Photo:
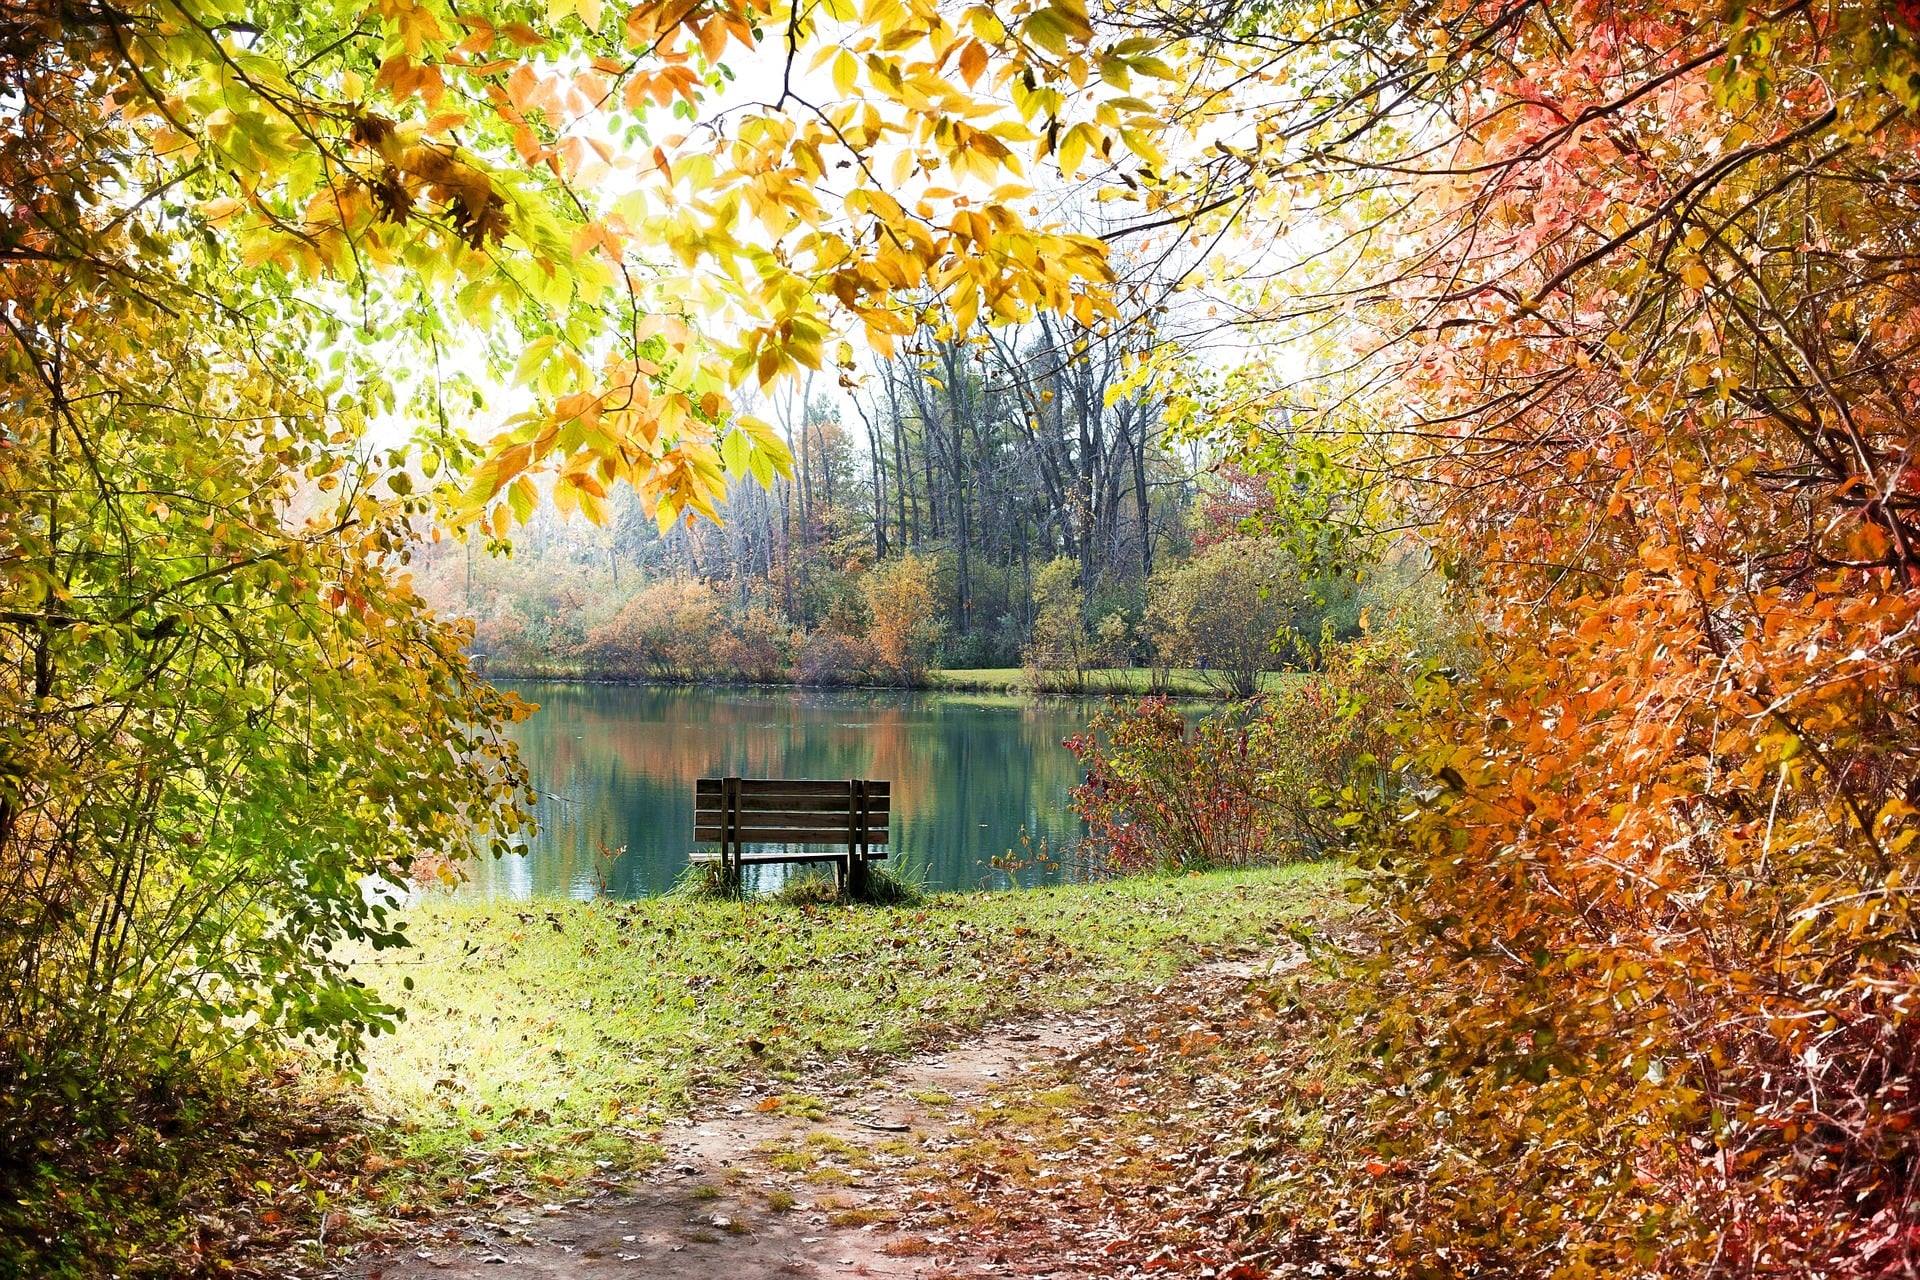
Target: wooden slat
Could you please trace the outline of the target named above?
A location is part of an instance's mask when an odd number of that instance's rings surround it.
[[[808,813],[847,813],[849,798],[761,797],[743,798],[740,807],[741,814]],[[710,799],[703,797],[696,800],[695,811],[699,814],[719,814],[724,812],[724,803],[717,797]],[[869,799],[869,812],[884,813],[890,811],[890,802],[885,796]]]
[[[743,822],[733,835],[737,840],[750,843],[791,843],[836,844],[844,846],[848,843],[848,829],[843,825],[837,829],[780,827],[756,827]],[[696,826],[694,836],[697,842],[717,842],[723,839],[723,828],[717,824],[712,826]],[[883,844],[889,840],[886,827],[873,827],[867,831],[867,841],[872,844]]]
[[[838,814],[816,813],[782,813],[760,814],[743,812],[730,819],[741,828],[777,826],[829,831],[843,831],[855,823],[871,828],[885,828],[890,822],[890,814],[869,810],[863,818],[857,819],[844,812]],[[701,827],[720,826],[730,820],[726,814],[701,810],[694,815],[694,824]]]
[[[829,814],[833,812],[845,812],[850,796],[740,796],[739,811],[743,814]],[[704,810],[717,810],[726,804],[725,796],[693,796],[693,808]],[[893,801],[885,796],[868,796],[868,808],[893,808]]]
[[[763,826],[773,822],[787,827],[845,827],[849,819],[846,800],[841,800],[841,810],[835,814],[828,812],[813,812],[809,814],[796,814],[790,810],[734,810],[732,819],[743,826],[753,822]],[[696,810],[692,820],[707,823],[717,823],[729,817],[725,810]],[[880,810],[869,810],[866,825],[884,825],[890,815]]]
[[[747,853],[736,860],[743,864],[766,865],[786,863],[819,863],[844,861],[845,853],[821,852],[817,853],[775,853],[761,854]],[[690,856],[690,861],[696,863],[712,863],[721,861],[719,852],[708,850],[696,850]],[[885,850],[877,850],[869,855],[869,861],[886,860]]]
[[[839,813],[820,812],[806,813],[762,813],[742,809],[733,820],[743,828],[750,826],[791,826],[830,831],[847,829],[854,820],[844,806]],[[697,812],[695,818],[696,825],[721,825],[726,818],[722,813],[708,812]],[[889,815],[870,811],[860,826],[887,826]]]
[[[742,818],[732,834],[742,841],[769,841],[777,838],[759,834],[763,831],[805,831],[807,841],[845,841],[850,831],[845,817],[836,826],[814,821],[751,821]],[[717,818],[703,818],[693,824],[693,830],[699,833],[724,831],[727,827]],[[868,839],[885,836],[888,822],[882,819],[868,819]],[[695,835],[696,841],[718,841],[718,835]]]
[[[742,798],[753,796],[782,795],[813,797],[836,796],[844,800],[850,793],[850,785],[847,779],[832,780],[740,779]],[[723,779],[706,778],[696,781],[696,797],[720,796]],[[868,781],[869,796],[877,798],[890,794],[890,782],[881,780]]]
[[[850,796],[740,796],[738,810],[744,814],[830,814],[834,812],[845,812]],[[699,808],[719,808],[723,801],[717,796],[696,796],[692,803]],[[867,808],[891,808],[894,802],[885,796],[869,796]]]
[[[851,838],[847,828],[793,827],[774,825],[742,825],[732,833],[737,841],[760,843],[794,841],[847,844]],[[696,824],[694,830],[696,842],[721,841],[727,829],[720,824]],[[869,842],[888,840],[887,828],[882,826],[866,828],[865,835]]]
[[[750,825],[742,824],[735,833],[738,840],[758,843],[794,841],[847,844],[850,840],[847,827],[827,828],[806,826]],[[888,837],[888,829],[884,826],[874,826],[864,830],[868,841],[885,841]],[[719,835],[705,836],[699,832],[717,832],[723,829],[717,825],[695,826],[696,840],[719,839]]]
[[[850,794],[850,781],[845,779],[812,780],[802,779],[741,779],[742,796],[795,794],[804,795],[836,795],[843,798]],[[870,782],[870,789],[883,792],[889,789],[888,782]]]
[[[773,829],[806,831],[816,836],[833,837],[844,837],[852,825],[845,815],[802,815],[795,816],[764,818],[740,817],[734,828],[741,839],[754,838],[748,833]],[[699,830],[721,830],[726,824],[719,818],[704,817],[695,819],[694,827]],[[864,825],[868,831],[884,831],[888,829],[888,820],[882,816],[869,816]]]
[[[788,794],[814,796],[838,795],[844,798],[849,792],[849,782],[845,779],[812,780],[806,779],[754,779],[744,778],[739,781],[742,795]],[[701,779],[696,786],[696,794],[718,794],[723,779]]]

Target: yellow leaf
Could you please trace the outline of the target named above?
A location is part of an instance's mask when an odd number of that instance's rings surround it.
[[[1036,11],[1028,17],[1022,29],[1025,37],[1045,50],[1059,56],[1066,56],[1069,46],[1067,25],[1053,7]]]
[[[1068,129],[1060,142],[1058,160],[1060,171],[1068,178],[1075,177],[1096,135],[1092,127],[1081,122]]]
[[[988,59],[986,49],[976,40],[969,40],[961,49],[959,63],[962,76],[970,86],[975,84],[986,68]]]
[[[1070,37],[1077,42],[1084,43],[1091,40],[1094,33],[1088,15],[1084,0],[1055,0],[1051,7],[1059,16]]]

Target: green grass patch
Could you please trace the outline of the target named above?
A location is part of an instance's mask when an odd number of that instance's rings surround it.
[[[786,1117],[818,1122],[825,1120],[830,1113],[830,1109],[826,1101],[810,1094],[796,1093],[775,1095],[761,1102],[759,1109],[776,1113]]]
[[[938,894],[913,907],[845,907],[667,897],[628,902],[472,903],[430,899],[411,918],[412,949],[362,960],[358,974],[408,1011],[400,1030],[368,1047],[366,1085],[376,1109],[395,1118],[412,1194],[431,1201],[505,1183],[565,1186],[597,1170],[638,1167],[657,1157],[658,1128],[704,1089],[860,1053],[895,1053],[1021,1010],[1068,1010],[1089,1006],[1134,985],[1155,982],[1207,955],[1271,944],[1338,896],[1338,868],[1309,866],[980,894]]]
[[[847,893],[842,894],[833,871],[808,870],[788,880],[771,896],[782,905],[792,907],[822,907],[836,905],[844,898],[869,906],[914,907],[924,905],[927,895],[922,878],[906,858],[890,864],[883,861],[869,861],[857,881],[850,883]],[[723,887],[693,889],[696,896],[725,896]]]
[[[871,685],[858,687],[893,689],[916,688],[1008,695],[1024,703],[1030,695],[1024,669],[1020,667],[932,669],[918,685]],[[584,664],[494,666],[490,677],[496,681],[565,682],[607,680],[607,674]],[[1146,668],[1112,668],[1089,671],[1085,693],[1095,695],[1118,694],[1146,694],[1152,692],[1152,673]],[[1208,698],[1221,697],[1223,686],[1217,678],[1192,667],[1171,670],[1166,691],[1177,696]],[[760,688],[807,688],[790,680],[744,681],[726,678],[673,680],[621,678],[612,677],[614,683],[646,685],[713,685]],[[1273,693],[1301,675],[1296,672],[1267,672],[1262,678],[1262,690]]]

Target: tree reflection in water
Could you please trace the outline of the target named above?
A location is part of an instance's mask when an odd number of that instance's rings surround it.
[[[496,897],[591,896],[639,897],[666,891],[685,865],[690,847],[693,781],[702,776],[869,777],[893,781],[892,848],[935,888],[1005,887],[1006,877],[988,868],[989,860],[1019,846],[1023,829],[1058,852],[1077,841],[1082,826],[1068,808],[1068,794],[1080,776],[1061,740],[1086,726],[1096,700],[1027,701],[1003,696],[884,691],[625,686],[525,681],[509,685],[541,709],[516,732],[540,794],[540,830],[525,857],[477,860],[467,892]],[[755,868],[758,889],[777,885],[786,868]],[[1023,885],[1046,877],[1023,872]]]

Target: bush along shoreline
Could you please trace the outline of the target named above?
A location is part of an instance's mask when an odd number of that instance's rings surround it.
[[[872,673],[806,680],[785,676],[755,676],[734,672],[667,674],[635,674],[570,664],[541,666],[475,659],[476,667],[488,680],[512,683],[558,683],[644,687],[700,687],[770,689],[839,689],[902,692],[998,693],[1040,697],[1160,696],[1186,700],[1231,701],[1240,696],[1222,688],[1210,673],[1193,667],[1164,671],[1135,667],[1091,669],[1080,674],[1078,687],[1062,687],[1051,683],[1033,684],[1026,668],[928,669],[912,680],[883,678]],[[1275,670],[1264,673],[1260,689],[1270,695],[1318,673],[1311,671]]]

